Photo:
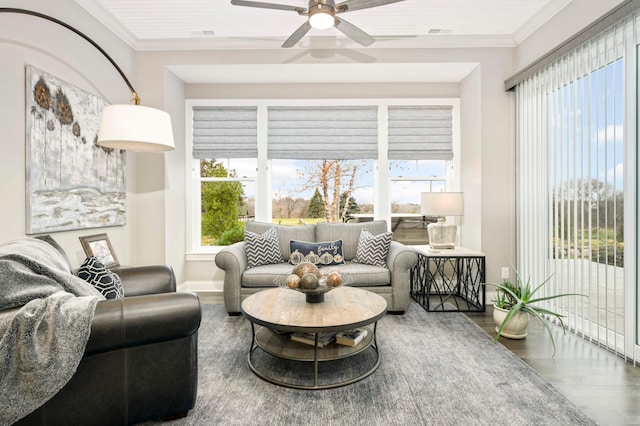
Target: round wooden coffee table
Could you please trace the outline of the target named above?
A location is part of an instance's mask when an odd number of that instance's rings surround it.
[[[243,315],[252,323],[252,340],[247,362],[252,372],[265,380],[278,385],[300,389],[324,389],[347,385],[367,377],[377,369],[380,363],[380,355],[376,338],[377,321],[385,315],[387,306],[385,299],[371,291],[346,286],[335,289],[325,294],[325,300],[321,303],[307,303],[303,293],[285,288],[277,288],[261,291],[250,296],[243,301],[241,307]],[[302,362],[313,363],[313,384],[302,384],[275,378],[268,369],[260,369],[255,366],[252,358],[258,349],[278,358]],[[371,367],[353,377],[330,383],[318,384],[318,362],[334,361],[354,356],[368,349],[373,351],[374,355],[371,359]],[[291,340],[290,332],[301,332],[312,333],[317,342],[318,334],[350,330],[356,328],[368,328],[367,336],[356,346],[343,346],[334,342],[322,347],[302,343]]]

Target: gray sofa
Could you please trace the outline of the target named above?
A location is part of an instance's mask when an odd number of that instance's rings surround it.
[[[277,230],[281,254],[285,262],[289,262],[290,252],[289,244],[291,240],[316,242],[342,240],[345,264],[330,267],[351,275],[354,280],[350,285],[373,291],[384,297],[388,305],[388,313],[403,314],[410,300],[410,270],[417,262],[417,253],[410,248],[392,240],[386,261],[387,268],[351,262],[355,256],[361,230],[365,228],[372,234],[377,235],[387,231],[386,221],[375,221],[363,223],[320,223],[313,225],[286,226],[260,222],[247,222],[245,230],[260,234],[275,226]],[[290,274],[294,266],[290,263],[268,264],[247,269],[247,259],[244,242],[238,242],[223,249],[215,256],[215,264],[225,272],[224,283],[224,301],[227,312],[231,315],[241,314],[241,303],[244,298],[256,292],[275,286],[275,280],[285,274]]]

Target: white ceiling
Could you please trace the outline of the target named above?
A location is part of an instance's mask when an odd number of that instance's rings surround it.
[[[228,0],[74,0],[136,50],[253,49],[278,49],[280,57],[275,64],[247,64],[205,65],[175,64],[168,67],[186,83],[315,83],[440,82],[460,82],[477,64],[473,63],[421,64],[377,64],[375,55],[366,49],[389,49],[439,47],[511,47],[521,41],[568,4],[572,0],[407,0],[388,5],[343,13],[339,16],[376,38],[376,42],[365,49],[334,29],[322,31],[312,30],[293,48],[280,50],[281,45],[307,18],[290,11],[234,6]],[[306,8],[309,0],[263,0],[268,2],[291,5]]]
[[[136,50],[216,48],[278,48],[307,18],[290,11],[234,6],[228,0],[75,0]],[[371,47],[398,47],[426,45],[471,45],[512,46],[523,40],[534,30],[568,4],[571,0],[406,0],[397,3],[339,14],[339,16],[380,40]],[[311,30],[296,48],[309,48],[310,36],[321,49],[323,38],[331,40],[329,47],[341,47],[360,47],[333,28],[325,31]],[[273,0],[269,2],[291,5],[306,8],[309,0]],[[441,34],[431,34],[438,30]]]

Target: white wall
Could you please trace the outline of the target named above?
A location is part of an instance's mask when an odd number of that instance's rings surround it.
[[[515,49],[514,56],[514,72],[520,70],[541,57],[564,41],[568,39],[599,18],[627,0],[572,0],[569,4],[542,26],[518,45]]]
[[[121,77],[104,56],[86,41],[66,28],[40,18],[12,13],[0,13],[0,92],[2,96],[0,103],[0,188],[0,243],[25,236],[26,197],[25,192],[25,98],[26,94],[25,65],[33,65],[69,83],[103,98],[112,103],[127,103],[130,98],[130,93]],[[79,29],[102,46],[128,75],[132,76],[133,53],[128,47],[85,13],[72,0],[60,0],[53,2],[24,0],[20,1],[3,1],[3,6],[29,9],[53,16]],[[136,261],[135,239],[132,231],[135,227],[135,218],[129,213],[126,226],[89,229],[51,234],[67,251],[73,263],[78,266],[85,256],[77,236],[106,232],[121,263],[128,264]],[[136,209],[135,195],[131,192],[135,189],[135,155],[127,154],[127,208],[130,213]]]

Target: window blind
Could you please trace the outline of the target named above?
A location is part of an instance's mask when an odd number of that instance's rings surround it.
[[[332,160],[377,159],[377,135],[378,121],[376,106],[309,106],[277,107],[268,107],[268,146],[267,155],[269,159],[325,159]]]
[[[390,106],[388,110],[389,120],[388,126],[389,138],[388,158],[398,160],[402,159],[433,160],[449,160],[453,158],[452,106]]]
[[[635,314],[625,311],[625,286],[636,285],[632,271],[634,259],[623,254],[633,252],[635,230],[624,229],[624,211],[636,204],[634,192],[625,187],[626,166],[636,163],[625,162],[625,157],[634,158],[628,145],[636,143],[626,133],[635,128],[635,123],[626,123],[625,118],[636,114],[625,109],[635,104],[634,76],[627,73],[635,67],[624,67],[628,63],[636,64],[635,52],[640,21],[637,14],[632,14],[561,57],[516,86],[517,160],[517,262],[520,274],[538,283],[551,276],[551,280],[540,292],[540,296],[561,293],[577,293],[587,297],[565,297],[547,302],[547,307],[566,316],[564,323],[568,328],[597,343],[636,359],[636,354],[626,352],[625,339],[634,337],[625,326],[625,316]]]
[[[257,158],[257,107],[253,106],[246,107],[193,107],[193,157],[198,159],[245,158]]]

